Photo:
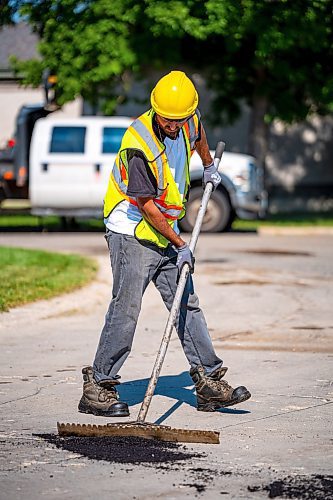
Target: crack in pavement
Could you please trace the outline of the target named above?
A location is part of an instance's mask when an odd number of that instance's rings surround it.
[[[10,400],[0,403],[0,406],[10,403],[15,402],[20,400],[24,400],[35,396],[39,394],[41,391],[50,387],[66,383],[68,382],[66,380],[62,380],[57,382],[43,386],[37,389],[37,391],[31,394],[14,399]]]
[[[333,403],[333,401],[329,401],[324,403],[310,406],[305,408],[297,409],[296,409],[282,413],[278,413],[254,419],[248,420],[244,422],[240,422],[222,427],[222,429],[224,429],[241,425],[244,425],[248,423],[254,422],[276,417],[289,415],[289,414],[297,412],[304,411],[310,409],[328,405]]]
[[[0,406],[10,403],[15,402],[21,400],[27,399],[31,397],[33,397],[39,394],[43,388],[43,387],[39,388],[38,387],[37,391],[32,394],[31,394],[24,396],[11,400],[10,400],[0,403]]]
[[[271,396],[275,397],[275,396],[291,398],[313,399],[317,399],[322,401],[326,403],[327,402],[331,402],[331,400],[325,397],[311,396],[304,396],[293,394],[275,394],[269,393],[263,394],[257,393],[257,396],[265,397],[266,396]]]

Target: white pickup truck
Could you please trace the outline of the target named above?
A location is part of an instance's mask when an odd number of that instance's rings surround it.
[[[32,213],[38,215],[57,215],[67,217],[101,217],[103,201],[110,172],[124,132],[133,120],[127,117],[82,117],[73,119],[65,118],[61,120],[50,117],[37,119],[33,129],[29,159],[29,195]],[[263,186],[263,171],[257,166],[253,157],[246,155],[225,152],[220,167],[222,183],[212,196],[203,225],[203,231],[214,232],[229,229],[236,216],[245,219],[252,219],[265,214],[267,199]],[[187,214],[181,223],[182,229],[188,231],[192,229],[202,194],[202,168],[199,156],[195,153],[190,162],[191,184],[191,192],[187,207]]]

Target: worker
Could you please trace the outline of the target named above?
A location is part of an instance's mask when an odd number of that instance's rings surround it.
[[[192,81],[182,71],[172,71],[158,81],[151,94],[151,108],[132,123],[125,133],[110,176],[104,203],[104,217],[106,228],[106,239],[110,253],[113,281],[112,299],[107,312],[93,366],[83,368],[83,395],[79,403],[79,412],[110,417],[129,416],[128,403],[120,401],[116,387],[119,383],[119,371],[130,353],[144,292],[151,280],[160,293],[167,308],[171,308],[182,266],[188,264],[194,271],[194,258],[188,245],[179,234],[178,222],[183,216],[190,185],[189,174],[189,160],[194,150],[198,152],[203,164],[203,186],[210,181],[215,189],[221,181],[210,152],[198,109],[198,94]],[[222,378],[227,370],[214,350],[203,313],[193,287],[191,274],[186,283],[176,324],[177,333],[190,366],[190,373],[196,389],[198,411],[212,411],[245,401],[252,396],[243,385],[234,389]]]

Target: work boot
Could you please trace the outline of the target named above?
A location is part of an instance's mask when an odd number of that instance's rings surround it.
[[[226,381],[222,380],[228,368],[221,367],[210,375],[206,374],[204,369],[201,365],[191,369],[190,374],[195,384],[197,399],[197,411],[214,411],[220,408],[229,406],[240,403],[250,398],[251,396],[250,392],[243,386],[238,387],[234,390]]]
[[[115,417],[129,416],[129,411],[127,403],[118,401],[118,393],[115,387],[120,382],[114,381],[103,381],[99,383],[96,382],[93,376],[93,368],[89,366],[82,369],[83,379],[83,394],[79,403],[78,408],[79,412],[91,414],[98,416]]]

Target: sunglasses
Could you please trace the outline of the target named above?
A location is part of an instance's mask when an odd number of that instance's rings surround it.
[[[192,115],[187,117],[183,119],[171,119],[165,118],[159,115],[159,116],[164,122],[168,123],[172,123],[176,124],[181,125],[185,124],[191,117]]]

